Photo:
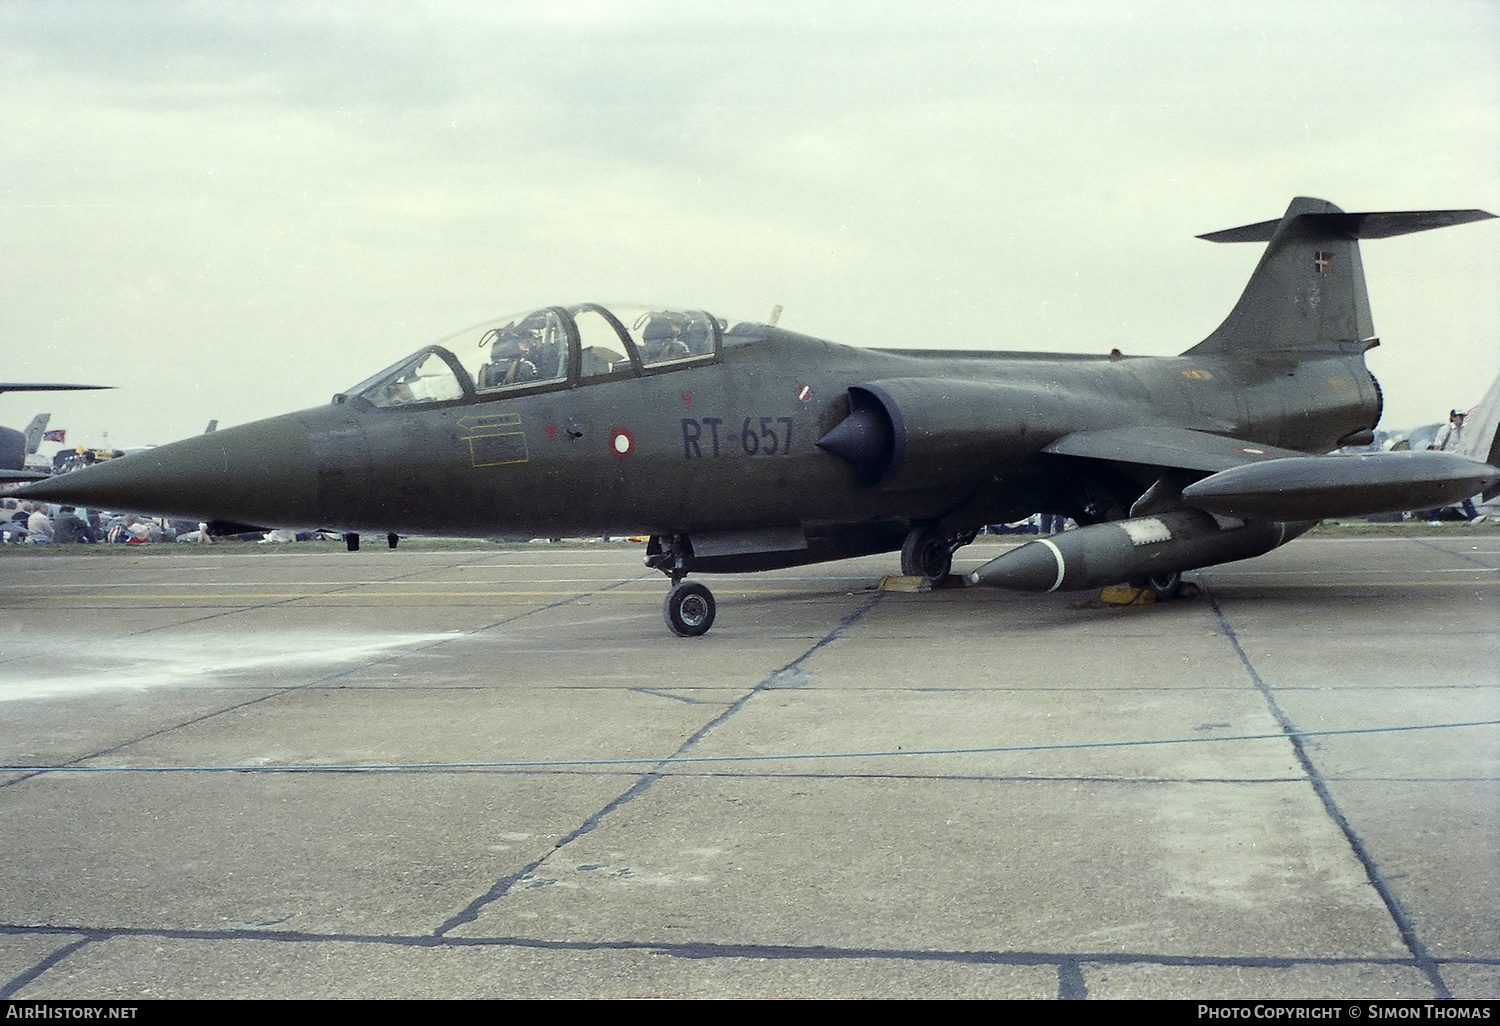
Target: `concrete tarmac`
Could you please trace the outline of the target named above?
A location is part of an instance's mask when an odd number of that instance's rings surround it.
[[[718,624],[700,640],[671,637],[660,618],[665,579],[642,568],[637,546],[318,549],[307,545],[0,555],[0,996],[12,998],[662,996],[1170,997],[1497,998],[1500,976],[1500,535],[1437,532],[1428,538],[1304,538],[1263,558],[1197,573],[1203,597],[1149,607],[1105,608],[1088,595],[1025,595],[976,589],[898,595],[874,589],[894,555],[758,575],[706,578],[719,600]],[[959,553],[965,571],[1003,550],[988,540]]]

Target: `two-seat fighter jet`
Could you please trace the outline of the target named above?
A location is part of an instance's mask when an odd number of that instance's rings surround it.
[[[751,322],[732,323],[696,309],[553,307],[486,325],[424,349],[315,408],[187,439],[20,490],[28,498],[270,528],[319,526],[345,531],[353,549],[361,532],[476,536],[650,535],[644,560],[673,581],[663,609],[670,628],[684,637],[706,633],[715,618],[714,597],[690,573],[755,571],[897,550],[906,575],[947,578],[954,552],[987,525],[1045,512],[1072,517],[1081,528],[1012,549],[966,577],[968,584],[1043,591],[1140,582],[1170,596],[1184,571],[1262,554],[1303,533],[1322,518],[1435,507],[1479,493],[1500,480],[1500,469],[1448,452],[1322,455],[1369,439],[1380,418],[1383,396],[1363,357],[1376,344],[1357,242],[1492,218],[1483,210],[1347,213],[1321,199],[1297,198],[1280,219],[1201,236],[1211,241],[1268,244],[1237,306],[1208,338],[1176,358],[850,347]]]

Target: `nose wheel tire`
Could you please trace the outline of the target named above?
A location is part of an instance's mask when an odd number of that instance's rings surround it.
[[[902,548],[901,561],[903,576],[920,577],[935,584],[946,578],[952,570],[952,553],[947,540],[939,533],[928,528],[915,528],[908,535]]]
[[[715,601],[710,590],[702,584],[694,581],[685,581],[675,585],[668,593],[663,604],[663,613],[667,624],[674,633],[682,637],[692,637],[701,636],[709,630],[714,621],[716,610]]]

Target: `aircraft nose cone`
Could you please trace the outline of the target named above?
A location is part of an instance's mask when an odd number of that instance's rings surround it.
[[[26,486],[13,494],[24,499],[200,520],[221,520],[267,527],[313,526],[316,522],[316,463],[308,431],[295,416],[289,415],[213,432],[137,453]]]

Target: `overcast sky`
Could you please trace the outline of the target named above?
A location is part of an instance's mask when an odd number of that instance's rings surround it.
[[[1321,196],[1350,211],[1481,207],[1500,213],[1500,5],[1488,0],[1229,3],[364,3],[3,2],[0,22],[0,379],[115,384],[114,393],[0,396],[0,422],[17,427],[45,408],[76,443],[144,445],[326,402],[329,396],[425,343],[496,314],[588,299],[677,303],[760,320],[781,303],[783,326],[851,344],[1176,354],[1206,336],[1231,308],[1263,247],[1202,243],[1193,235],[1280,216],[1294,194]],[[1500,221],[1362,244],[1380,347],[1369,360],[1387,394],[1386,426],[1414,426],[1476,402],[1500,369]]]

